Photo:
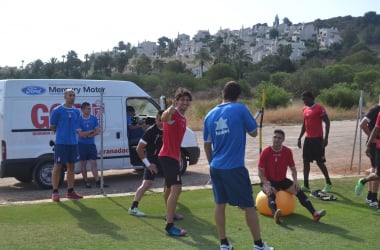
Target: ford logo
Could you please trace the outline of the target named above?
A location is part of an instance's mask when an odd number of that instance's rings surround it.
[[[42,87],[36,86],[29,86],[22,88],[22,90],[21,90],[24,94],[29,95],[41,95],[45,93],[46,91],[46,89]]]

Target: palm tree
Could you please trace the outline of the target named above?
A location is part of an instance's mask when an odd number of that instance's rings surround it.
[[[201,69],[201,73],[200,77],[203,77],[204,69],[205,62],[206,63],[213,61],[213,59],[210,55],[208,51],[204,48],[201,48],[199,52],[195,57],[195,60],[198,61]]]

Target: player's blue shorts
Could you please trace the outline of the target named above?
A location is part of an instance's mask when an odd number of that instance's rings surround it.
[[[88,160],[97,160],[97,149],[95,144],[78,143],[79,153],[79,158],[81,161]]]
[[[239,168],[227,169],[222,169],[210,168],[210,174],[213,188],[214,198],[216,204],[223,204],[228,203],[233,206],[238,206],[244,208],[254,207],[253,192],[248,170],[244,167],[237,167]]]
[[[55,144],[54,151],[54,162],[60,164],[72,163],[76,163],[79,159],[78,149],[78,145],[69,145],[59,144]]]

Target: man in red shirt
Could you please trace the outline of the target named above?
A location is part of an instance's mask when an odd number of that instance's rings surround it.
[[[171,190],[167,200],[166,225],[165,230],[168,235],[175,236],[183,236],[187,234],[186,230],[178,228],[174,225],[174,215],[178,199],[182,188],[182,184],[180,170],[181,144],[186,128],[186,119],[184,115],[192,100],[192,97],[190,91],[184,88],[178,88],[175,94],[175,99],[172,105],[163,112],[161,119],[163,123],[163,145],[158,155],[158,159],[163,171],[166,187]]]
[[[302,92],[302,99],[305,105],[303,109],[303,123],[298,141],[298,147],[301,148],[301,142],[302,136],[306,133],[303,148],[303,162],[304,166],[303,170],[304,174],[304,185],[301,187],[303,191],[310,192],[309,179],[310,167],[310,163],[315,160],[326,180],[326,184],[322,191],[327,192],[331,191],[332,185],[325,162],[326,162],[325,153],[325,148],[328,144],[328,139],[330,127],[330,121],[325,108],[321,105],[314,102],[314,97],[312,93],[308,91]],[[325,133],[323,137],[323,129],[322,122],[325,122]]]
[[[283,145],[282,144],[285,138],[285,133],[281,130],[277,129],[274,132],[272,145],[265,148],[262,152],[258,163],[259,175],[261,182],[261,187],[263,191],[268,197],[268,204],[274,216],[274,220],[276,224],[280,224],[281,210],[277,209],[276,200],[276,191],[282,190],[296,195],[300,203],[312,214],[314,221],[318,222],[327,212],[324,210],[316,211],[311,202],[299,186],[297,178],[297,173],[291,149]],[[286,177],[288,167],[291,171],[293,181]]]

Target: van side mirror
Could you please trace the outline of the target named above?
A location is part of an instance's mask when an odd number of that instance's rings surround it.
[[[162,110],[166,110],[167,107],[166,96],[160,96],[160,109]]]

